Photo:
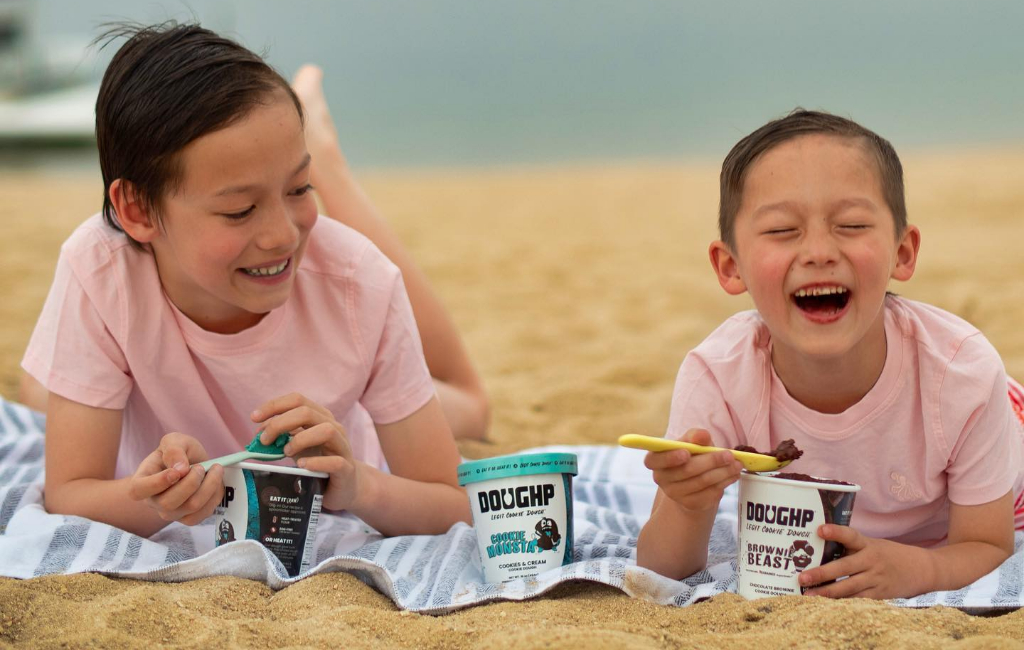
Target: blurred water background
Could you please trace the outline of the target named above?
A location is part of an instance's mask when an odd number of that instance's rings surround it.
[[[652,0],[518,0],[514,2],[362,0],[256,0],[169,2],[118,0],[0,0],[0,10],[18,4],[24,9],[18,70],[7,69],[8,88],[35,93],[64,78],[97,81],[114,48],[85,49],[104,21],[128,19],[146,22],[195,18],[261,52],[287,77],[308,60],[324,67],[326,92],[350,160],[355,167],[492,166],[619,160],[721,159],[740,136],[798,105],[850,116],[892,140],[898,150],[1015,145],[1024,143],[1024,4],[1018,0],[866,0],[844,3],[799,0],[711,2]],[[90,164],[91,143],[64,140],[59,147],[33,140],[0,143],[6,165]],[[78,61],[65,71],[48,58]]]

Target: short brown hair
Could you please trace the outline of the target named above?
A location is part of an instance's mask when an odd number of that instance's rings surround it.
[[[797,108],[784,117],[771,121],[740,140],[724,159],[720,177],[719,231],[722,242],[734,249],[734,222],[741,204],[743,188],[747,172],[760,156],[782,143],[802,135],[823,134],[860,140],[877,161],[883,196],[894,218],[897,237],[901,236],[907,225],[907,218],[902,165],[891,143],[877,134],[849,119],[823,112]]]
[[[239,44],[195,24],[181,24],[171,21],[151,26],[123,23],[112,24],[97,41],[107,44],[118,38],[128,38],[111,60],[103,76],[96,105],[96,137],[104,188],[103,215],[107,225],[122,231],[108,194],[112,182],[119,178],[131,182],[138,201],[158,216],[165,191],[177,189],[183,178],[179,154],[190,142],[244,118],[255,107],[267,103],[269,95],[282,91],[293,102],[302,121],[302,106],[287,81],[258,55]]]

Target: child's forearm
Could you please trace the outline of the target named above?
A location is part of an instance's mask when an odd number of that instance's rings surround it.
[[[670,578],[680,580],[706,568],[708,547],[716,511],[700,512],[682,510],[677,504],[659,492],[659,498],[650,518],[643,528],[638,539],[637,564]]]
[[[921,583],[914,593],[925,593],[935,591],[949,591],[959,589],[973,582],[992,571],[1009,558],[1012,553],[996,545],[978,541],[965,541],[934,549],[922,549],[923,560],[920,572],[916,572],[921,578]]]
[[[392,475],[361,463],[358,497],[347,509],[386,536],[413,534],[440,534],[446,532],[456,521],[472,522],[468,497],[462,488],[442,483],[428,483]]]
[[[59,485],[47,485],[44,492],[45,509],[53,514],[75,515],[108,524],[143,537],[148,537],[170,523],[160,518],[156,511],[143,502],[131,499],[129,495],[129,478],[110,480],[84,478],[69,481]]]

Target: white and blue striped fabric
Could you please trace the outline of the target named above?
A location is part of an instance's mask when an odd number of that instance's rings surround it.
[[[574,480],[575,562],[532,579],[500,584],[484,583],[474,529],[459,523],[443,535],[384,538],[352,516],[323,515],[318,526],[313,566],[301,576],[290,579],[280,562],[257,541],[241,541],[215,548],[212,523],[189,527],[174,523],[148,539],[80,517],[47,514],[42,505],[44,426],[42,415],[0,398],[0,575],[17,578],[85,572],[147,580],[177,582],[211,576],[230,575],[263,582],[277,590],[309,575],[335,571],[352,572],[388,596],[401,608],[436,615],[492,600],[520,600],[537,596],[566,581],[585,580],[608,584],[632,596],[680,606],[735,588],[736,546],[736,490],[728,490],[713,531],[708,568],[684,581],[674,581],[636,566],[636,538],[650,510],[656,488],[642,463],[643,452],[608,446],[562,446],[542,448],[547,452],[570,452],[578,454],[579,474]],[[891,601],[898,605],[912,607],[944,605],[977,612],[1021,607],[1024,582],[1024,535],[1017,533],[1015,554],[997,570],[963,589]]]

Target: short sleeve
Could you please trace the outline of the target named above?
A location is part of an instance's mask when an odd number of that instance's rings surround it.
[[[384,424],[396,422],[410,416],[426,404],[435,394],[434,385],[426,365],[419,333],[405,287],[400,275],[395,268],[387,295],[387,304],[383,323],[372,359],[368,383],[360,401],[369,413],[375,423]]]
[[[121,309],[115,281],[93,283],[99,295],[90,296],[86,287],[73,269],[65,249],[58,260],[54,280],[27,348],[22,364],[23,368],[51,392],[88,406],[113,409],[123,409],[134,384],[122,349],[116,340],[111,328],[118,328]]]
[[[720,384],[716,377],[702,357],[691,351],[685,358],[680,368],[674,387],[668,427],[665,437],[678,440],[690,429],[703,429],[707,430],[716,446],[731,448],[747,442],[737,427]]]
[[[1007,380],[1002,363],[994,349],[982,335],[978,334],[965,340],[947,369],[940,392],[940,398],[943,433],[952,446],[947,470],[948,492],[951,502],[961,505],[977,505],[993,501],[1011,490],[1022,468],[1021,449],[1017,423],[1007,395]]]

